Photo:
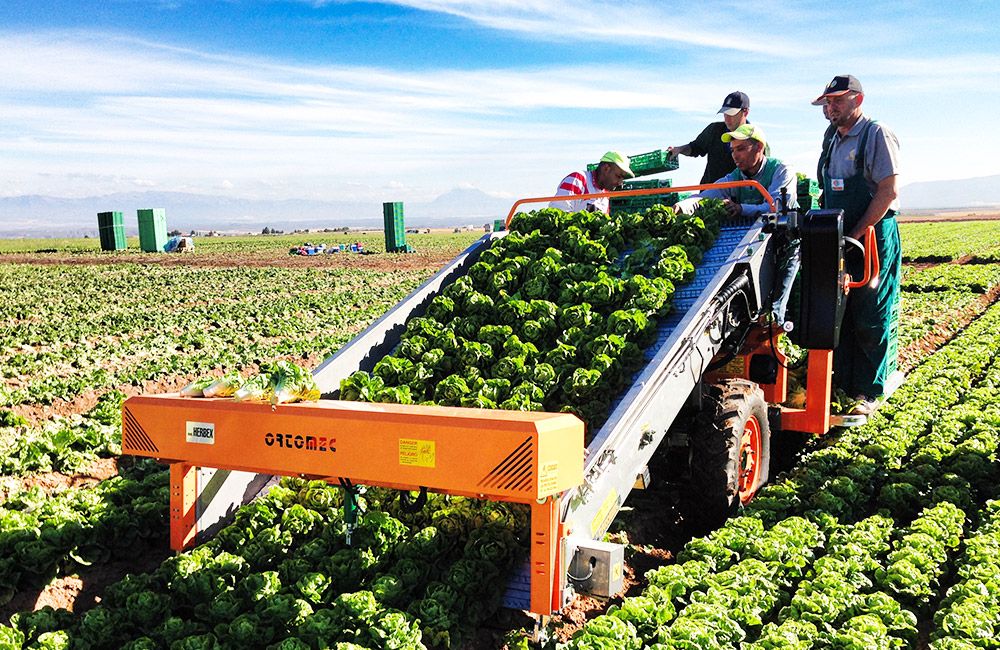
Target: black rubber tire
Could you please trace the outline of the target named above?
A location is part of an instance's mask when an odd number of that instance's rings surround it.
[[[767,404],[760,388],[756,383],[741,379],[729,379],[708,387],[691,441],[690,481],[684,496],[686,518],[694,534],[703,534],[718,527],[737,512],[741,504],[739,484],[740,446],[744,430],[750,418],[756,418],[760,431],[761,443],[758,478],[752,488],[753,493],[767,482],[770,457],[770,433]]]

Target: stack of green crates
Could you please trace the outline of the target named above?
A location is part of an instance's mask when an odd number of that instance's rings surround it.
[[[406,244],[405,237],[405,230],[403,208],[403,202],[385,202],[383,205],[385,248],[387,252],[412,252],[413,249]]]
[[[137,210],[140,242],[142,252],[162,252],[167,242],[167,233],[165,209],[160,208],[142,209]]]
[[[678,161],[676,157],[670,157],[668,150],[655,150],[650,152],[635,155],[629,157],[631,171],[637,176],[646,176],[663,172],[672,171],[678,169]],[[588,170],[592,171],[596,170],[598,163],[592,163],[587,166]]]
[[[676,193],[666,193],[614,198],[613,196],[610,201],[610,214],[613,216],[620,213],[628,213],[643,212],[654,205],[660,204],[669,206],[673,206],[678,201]],[[622,186],[624,190],[631,190],[661,188],[667,188],[672,187],[672,179],[655,179],[651,180],[640,180],[626,181]]]
[[[493,226],[493,232],[498,232],[506,230],[506,223],[505,219],[495,219]]]
[[[819,209],[819,198],[821,191],[816,180],[808,178],[804,178],[798,181],[797,188],[797,198],[800,210]]]
[[[888,364],[886,376],[890,375],[898,369],[898,362],[899,338],[898,334],[900,310],[900,299],[897,294],[897,298],[891,309],[890,314],[888,330],[889,334],[888,351]]]
[[[100,243],[102,251],[109,251],[122,250],[126,249],[126,239],[124,229],[122,212],[115,211],[98,213]]]

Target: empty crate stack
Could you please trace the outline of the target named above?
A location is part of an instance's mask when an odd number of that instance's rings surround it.
[[[402,202],[383,202],[385,246],[386,252],[413,252],[412,248],[406,244],[405,237],[405,228]]]
[[[152,209],[138,209],[138,219],[140,242],[142,252],[163,252],[167,241],[167,231],[165,213],[165,209],[160,208]]]
[[[124,229],[122,212],[115,211],[98,213],[99,233],[101,248],[104,251],[124,250],[126,247],[126,239]]]

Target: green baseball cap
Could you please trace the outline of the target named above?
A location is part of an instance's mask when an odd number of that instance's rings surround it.
[[[763,130],[758,126],[747,123],[730,132],[726,133],[721,136],[722,141],[727,143],[734,139],[737,140],[755,140],[763,144],[767,144]]]
[[[616,151],[609,151],[603,155],[599,162],[605,162],[613,164],[620,168],[627,176],[629,178],[634,178],[635,174],[631,171],[629,158]]]

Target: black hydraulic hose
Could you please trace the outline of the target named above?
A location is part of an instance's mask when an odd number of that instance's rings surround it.
[[[748,274],[744,271],[726,287],[721,290],[715,297],[713,301],[717,309],[724,306],[740,291],[748,287],[750,282]]]
[[[714,297],[712,303],[714,307],[713,319],[738,295],[742,295],[746,298],[744,290],[750,285],[749,275],[744,271]],[[709,363],[704,372],[710,372],[724,366],[733,359],[749,333],[749,328],[746,329],[738,344],[734,345],[724,357],[715,362]],[[747,302],[748,318],[749,316],[749,302]]]

